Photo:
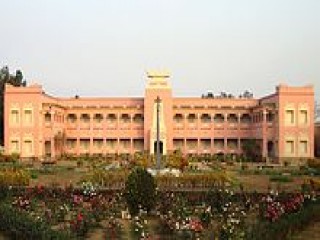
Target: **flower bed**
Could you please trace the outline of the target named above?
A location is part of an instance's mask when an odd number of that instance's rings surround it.
[[[14,168],[4,168],[0,170],[0,186],[26,186],[29,184],[30,180],[30,175],[28,171],[22,169]]]
[[[148,236],[153,238],[157,235],[164,239],[169,236],[173,239],[211,239],[215,237],[222,239],[279,239],[287,237],[293,232],[300,229],[311,221],[320,220],[320,204],[314,188],[309,188],[309,192],[299,193],[283,193],[271,192],[267,194],[261,193],[245,193],[242,188],[236,189],[227,188],[225,183],[231,181],[223,171],[219,172],[194,174],[190,173],[184,173],[177,177],[169,175],[155,176],[157,187],[153,198],[155,203],[150,209],[143,209],[140,203],[138,218],[128,217],[128,206],[125,200],[126,195],[122,188],[128,173],[124,171],[112,171],[94,170],[91,175],[86,176],[86,181],[76,187],[57,188],[40,186],[29,187],[10,185],[0,185],[0,230],[5,231],[11,238],[19,238],[24,234],[32,239],[51,238],[57,239],[78,238],[85,238],[99,227],[103,235],[100,239],[108,239],[113,238],[120,239],[124,236],[131,236],[135,239]],[[25,176],[16,169],[10,169],[6,174]],[[55,235],[60,230],[62,235]],[[141,196],[143,202],[146,196]],[[10,180],[10,183],[19,182]],[[152,227],[152,223],[158,228]],[[143,184],[147,181],[143,180]]]
[[[315,221],[320,221],[320,204],[319,200],[312,202],[309,201],[302,206],[300,206],[300,200],[289,200],[289,206],[285,207],[281,214],[277,213],[276,214],[277,210],[270,210],[273,212],[270,216],[269,208],[266,217],[266,221],[260,221],[256,224],[249,228],[246,234],[246,239],[251,240],[258,240],[281,239],[290,239],[296,232],[300,231],[309,224]]]

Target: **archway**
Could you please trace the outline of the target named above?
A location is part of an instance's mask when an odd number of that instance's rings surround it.
[[[274,145],[273,141],[268,141],[267,146],[268,153],[268,157],[274,157]]]
[[[162,155],[163,153],[163,142],[161,141],[159,141],[160,154]],[[155,141],[154,144],[154,154],[158,153],[157,152],[157,141]]]

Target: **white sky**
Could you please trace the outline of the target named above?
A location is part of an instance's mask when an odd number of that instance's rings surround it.
[[[320,102],[320,0],[134,0],[0,0],[0,66],[8,65],[13,72],[16,68],[22,70],[28,82],[40,82],[49,94],[60,96],[72,96],[76,94],[83,96],[143,96],[145,84],[145,70],[150,69],[166,69],[170,71],[174,94],[180,96],[198,96],[210,90],[216,93],[226,91],[237,95],[247,89],[252,91],[258,97],[274,92],[275,85],[282,83],[293,85],[315,84],[317,98]]]

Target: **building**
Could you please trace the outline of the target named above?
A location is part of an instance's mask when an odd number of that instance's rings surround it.
[[[315,125],[315,130],[314,128],[315,134],[315,155],[318,159],[320,156],[320,122],[316,122]]]
[[[19,153],[22,158],[42,158],[46,156],[54,158],[62,154],[104,154],[125,153],[132,154],[136,152],[146,151],[152,154],[155,152],[156,140],[157,97],[160,97],[160,150],[164,155],[179,148],[184,154],[241,154],[243,145],[250,139],[256,139],[258,152],[266,159],[277,161],[287,159],[291,161],[314,157],[314,91],[312,86],[292,87],[285,85],[277,85],[275,93],[259,99],[248,97],[235,98],[228,96],[212,97],[173,97],[168,73],[152,71],[147,73],[147,82],[144,97],[132,98],[127,97],[111,98],[86,98],[82,97],[64,98],[53,97],[46,94],[40,85],[33,85],[26,87],[14,87],[6,84],[5,95],[5,151],[9,154],[15,152]]]

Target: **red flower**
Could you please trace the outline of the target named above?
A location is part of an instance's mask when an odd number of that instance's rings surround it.
[[[83,220],[83,215],[80,213],[78,213],[77,217],[77,221],[80,222],[84,221]]]

